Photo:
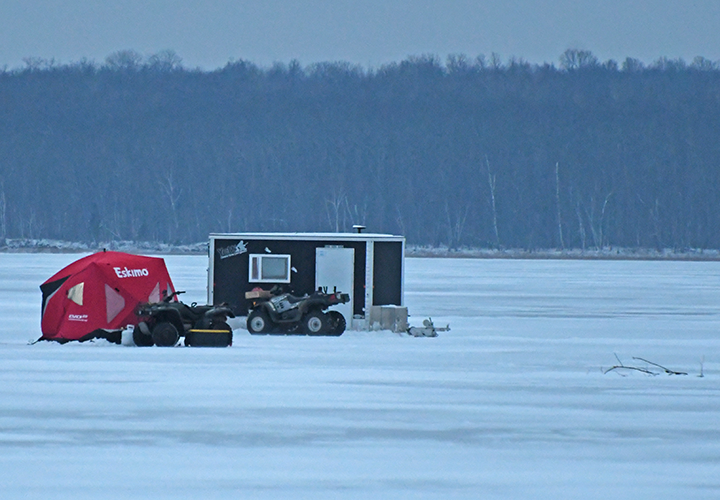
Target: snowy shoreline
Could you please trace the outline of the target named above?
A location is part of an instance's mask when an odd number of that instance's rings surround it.
[[[134,253],[141,252],[174,255],[194,255],[207,254],[208,242],[202,242],[191,244],[178,245],[156,242],[113,241],[89,243],[44,239],[6,239],[0,241],[0,253],[92,253],[104,250]]]
[[[629,248],[577,249],[537,249],[533,250],[521,249],[470,249],[464,248],[456,249],[407,246],[406,251],[406,257],[476,258],[493,259],[533,259],[556,260],[643,260],[654,261],[658,260],[679,261],[720,261],[720,251],[713,249],[687,249],[682,251],[670,249]]]
[[[406,257],[441,258],[517,259],[578,260],[659,260],[682,261],[720,261],[720,249],[687,249],[679,250],[671,249],[627,248],[611,247],[599,249],[504,249],[468,248],[450,249],[446,247],[435,247],[406,245]],[[122,251],[132,253],[147,253],[171,255],[202,255],[207,253],[207,242],[179,245],[157,242],[113,241],[94,243],[70,242],[60,240],[38,239],[0,239],[0,253],[89,253],[103,250]]]

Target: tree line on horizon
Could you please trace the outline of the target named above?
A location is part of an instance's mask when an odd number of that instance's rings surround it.
[[[700,57],[691,62],[662,58],[648,66],[635,59],[601,62],[589,51],[572,49],[563,53],[558,64],[532,64],[516,59],[422,56],[368,70],[345,62],[315,64],[305,67],[294,61],[263,68],[242,59],[212,71],[185,68],[176,53],[168,51],[146,58],[131,50],[111,54],[102,65],[90,61],[68,64],[29,58],[24,68],[0,70],[0,238],[48,238],[75,241],[135,240],[186,243],[206,240],[209,232],[282,231],[350,231],[353,224],[367,225],[368,231],[404,234],[409,244],[528,249],[630,247],[676,248],[720,248],[720,64]]]

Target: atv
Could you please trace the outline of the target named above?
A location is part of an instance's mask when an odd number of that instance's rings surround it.
[[[255,289],[245,294],[246,298],[251,301],[250,311],[247,321],[247,329],[252,334],[297,334],[339,336],[345,331],[346,323],[344,316],[340,312],[332,310],[325,312],[329,307],[338,304],[347,303],[350,299],[348,293],[340,293],[335,290],[331,293],[327,293],[327,289],[319,289],[311,294],[298,297],[288,293],[284,293],[280,287],[276,286],[269,290]]]
[[[184,336],[184,345],[189,346],[209,346],[226,347],[232,345],[232,329],[226,322],[228,317],[235,318],[231,309],[225,303],[217,306],[209,305],[198,305],[194,301],[190,306],[175,299],[184,291],[176,291],[164,297],[161,302],[141,304],[136,310],[136,315],[141,319],[133,332],[133,340],[137,346],[174,346],[178,343],[180,336]]]

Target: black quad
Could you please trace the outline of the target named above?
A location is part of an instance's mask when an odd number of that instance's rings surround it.
[[[247,323],[247,329],[252,334],[293,334],[327,336],[340,336],[345,331],[346,323],[344,316],[337,311],[326,311],[331,306],[348,302],[350,294],[334,291],[330,294],[325,290],[318,290],[311,294],[300,297],[295,296],[289,293],[283,293],[280,287],[273,287],[272,291],[257,289],[246,293],[246,298],[251,302]]]
[[[137,346],[159,346],[168,347],[175,346],[183,335],[185,346],[206,347],[226,347],[232,345],[232,329],[227,323],[227,317],[234,318],[234,314],[230,308],[224,304],[216,306],[208,305],[186,304],[173,299],[178,295],[185,292],[179,291],[166,296],[161,302],[141,304],[135,312],[140,320],[133,333],[133,340]]]

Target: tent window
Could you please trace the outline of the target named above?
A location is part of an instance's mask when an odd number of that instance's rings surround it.
[[[160,283],[158,282],[150,294],[148,298],[148,302],[152,303],[156,303],[160,302]]]
[[[84,282],[79,283],[70,288],[67,292],[67,297],[78,305],[83,306]]]
[[[250,259],[249,282],[257,282],[290,283],[291,256],[275,254],[271,255],[261,254],[251,254]]]
[[[107,322],[110,323],[125,307],[125,299],[117,292],[112,288],[109,285],[105,284],[106,306],[107,318]]]

